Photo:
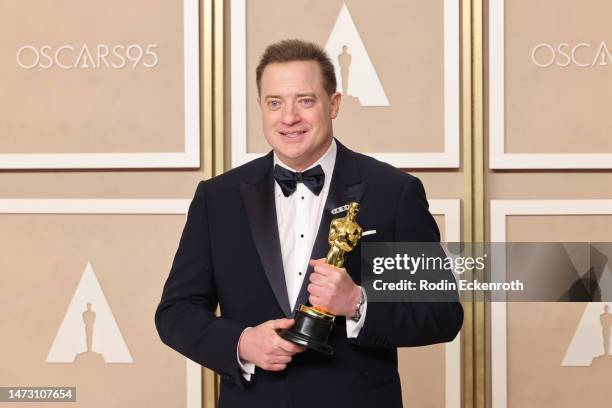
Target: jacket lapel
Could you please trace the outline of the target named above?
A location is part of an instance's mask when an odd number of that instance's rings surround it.
[[[274,195],[274,180],[272,176],[272,156],[270,152],[266,157],[261,159],[261,165],[252,171],[252,180],[243,183],[240,188],[243,198],[253,239],[267,278],[275,296],[283,312],[287,317],[291,317],[291,311],[289,303],[283,266]]]
[[[346,213],[341,213],[335,215],[331,214],[331,210],[342,206],[352,201],[360,202],[362,196],[367,186],[366,182],[362,182],[356,160],[355,153],[345,147],[336,139],[337,149],[337,153],[330,188],[315,241],[310,259],[317,259],[326,257],[329,250],[328,236],[330,224],[333,218],[337,218],[346,215]],[[312,272],[313,268],[308,266],[304,280],[297,298],[295,308],[297,309],[302,304],[307,304],[308,300],[308,294],[307,287],[309,283],[309,277]]]

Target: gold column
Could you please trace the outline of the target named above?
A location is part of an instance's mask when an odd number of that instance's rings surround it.
[[[199,33],[200,45],[200,124],[201,134],[204,140],[203,157],[202,156],[204,177],[210,177],[214,176],[213,157],[214,148],[213,143],[213,128],[211,119],[213,110],[212,63],[212,53],[213,49],[212,38],[212,32],[210,23],[211,17],[211,0],[201,0],[199,10],[200,18],[200,31]]]
[[[465,179],[464,241],[469,242],[485,242],[484,186],[484,172],[485,168],[484,151],[484,118],[483,114],[484,98],[483,43],[483,0],[464,0],[462,17],[463,29],[463,77],[463,127]],[[472,302],[465,303],[464,362],[464,407],[484,408],[486,404],[486,383],[487,379],[486,364],[486,304],[484,300],[484,293],[473,293]],[[479,252],[482,248],[473,247],[474,252]],[[474,253],[481,257],[481,253]]]
[[[485,162],[484,157],[484,80],[483,57],[483,0],[474,0],[472,8],[473,22],[472,28],[473,36],[472,51],[473,55],[472,86],[473,101],[472,105],[473,125],[473,174],[473,236],[474,242],[485,242],[484,181]],[[475,342],[474,346],[475,384],[475,408],[484,408],[486,404],[486,384],[487,380],[486,363],[486,333],[487,327],[486,304],[484,300],[484,293],[480,293],[474,304],[474,314]]]
[[[223,172],[224,160],[224,146],[223,142],[224,132],[223,109],[223,71],[224,67],[223,60],[224,56],[223,33],[223,2],[216,0],[200,0],[200,18],[201,56],[204,73],[202,83],[203,93],[207,96],[203,105],[203,115],[202,126],[211,141],[205,145],[211,148],[204,150],[204,158],[206,174],[213,177]],[[202,408],[215,408],[217,404],[219,378],[214,372],[206,368],[202,368]]]
[[[473,179],[472,146],[473,142],[472,111],[471,107],[472,103],[472,13],[471,0],[462,0],[461,18],[462,30],[461,34],[462,48],[462,76],[461,81],[462,87],[461,91],[463,154],[464,182],[463,223],[463,242],[473,242]],[[473,306],[472,301],[464,301],[463,305],[464,309],[464,321],[462,333],[462,340],[463,384],[462,391],[464,408],[472,408],[474,404],[474,372],[473,357],[474,353]]]
[[[213,78],[214,84],[214,115],[213,119],[214,133],[214,175],[219,175],[225,171],[225,93],[225,41],[225,13],[223,0],[213,0],[212,16],[213,18],[212,24],[214,48],[213,60],[214,64]]]
[[[464,222],[463,239],[467,242],[481,243],[485,241],[484,186],[484,124],[483,107],[484,103],[483,38],[483,0],[462,0],[462,57],[462,99],[464,178],[465,189]],[[483,293],[474,293],[470,301],[464,303],[465,315],[463,339],[463,361],[464,365],[463,404],[464,408],[484,408],[486,403],[486,306]],[[481,249],[473,246],[474,255],[483,255],[474,253]]]

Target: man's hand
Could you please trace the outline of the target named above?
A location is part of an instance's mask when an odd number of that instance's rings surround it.
[[[309,277],[310,283],[307,288],[310,295],[309,302],[314,306],[322,307],[327,311],[338,316],[345,316],[350,318],[354,316],[356,311],[356,307],[361,297],[361,290],[355,283],[344,268],[337,268],[326,263],[324,258],[316,260],[310,260],[309,264],[315,268]]]
[[[238,345],[238,352],[240,360],[251,362],[262,369],[269,371],[281,371],[285,369],[287,364],[292,360],[292,356],[305,350],[305,347],[292,343],[281,338],[276,331],[278,329],[287,329],[292,327],[294,323],[294,319],[277,319],[265,322],[255,327],[246,330],[243,334]]]

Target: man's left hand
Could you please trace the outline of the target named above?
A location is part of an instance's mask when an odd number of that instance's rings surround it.
[[[309,295],[309,302],[314,306],[320,307],[337,316],[345,316],[349,318],[353,317],[356,312],[356,307],[361,297],[361,289],[355,284],[345,268],[338,268],[331,265],[327,264],[325,258],[315,260],[310,260],[309,263],[314,269],[309,278],[310,282],[307,288]]]

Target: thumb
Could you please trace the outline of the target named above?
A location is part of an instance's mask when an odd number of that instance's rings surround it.
[[[278,319],[269,321],[269,326],[273,329],[287,329],[293,326],[294,324],[294,320],[292,319],[288,319],[284,318],[282,319]]]

